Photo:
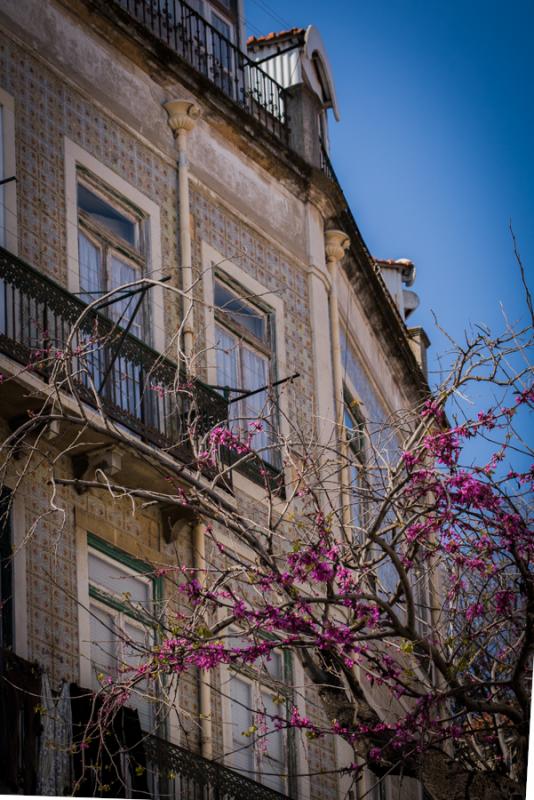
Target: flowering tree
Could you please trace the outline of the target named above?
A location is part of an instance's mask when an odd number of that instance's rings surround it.
[[[271,408],[254,420],[235,420],[229,425],[205,423],[193,381],[179,375],[170,389],[151,376],[143,389],[180,412],[180,444],[187,444],[189,480],[184,480],[183,464],[165,461],[163,490],[134,485],[102,466],[66,478],[59,463],[103,425],[110,442],[125,442],[126,432],[110,418],[101,400],[94,357],[117,336],[116,330],[82,336],[83,316],[64,347],[35,352],[31,370],[47,364],[53,391],[4,444],[4,472],[16,455],[21,482],[34,459],[47,458],[53,511],[61,485],[130,498],[133,504],[173,506],[179,518],[203,521],[206,550],[201,564],[157,567],[170,593],[183,599],[179,609],[157,620],[161,634],[158,644],[144,652],[140,665],[113,680],[102,677],[106,720],[113,709],[165,675],[179,676],[195,668],[208,675],[219,667],[262,670],[277,652],[286,651],[298,660],[323,705],[322,723],[299,712],[299,686],[295,685],[288,715],[255,707],[256,723],[250,735],[260,742],[273,730],[291,727],[310,739],[340,736],[353,751],[342,770],[356,782],[365,764],[376,776],[401,775],[419,778],[434,800],[523,797],[526,774],[531,669],[534,639],[534,584],[530,501],[533,475],[531,448],[520,436],[521,424],[534,405],[532,373],[523,360],[532,342],[532,327],[496,337],[481,331],[456,349],[448,379],[416,408],[358,430],[338,429],[330,445],[318,444],[312,427],[304,429],[288,418],[284,437],[261,435],[271,424]],[[228,502],[230,475],[249,463],[263,479],[263,498],[250,513],[238,502]],[[490,386],[496,400],[475,416],[465,413],[467,396],[483,382]],[[354,481],[351,439],[365,436],[365,471],[361,480]],[[59,425],[74,431],[58,455],[48,459],[48,433]],[[264,458],[277,451],[288,477],[283,491],[273,481]],[[129,438],[127,446],[144,458],[150,450],[141,440]],[[98,414],[89,413],[84,402],[91,391]],[[65,393],[78,400],[77,407],[64,404]]]

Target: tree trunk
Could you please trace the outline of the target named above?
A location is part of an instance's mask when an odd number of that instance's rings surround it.
[[[434,750],[425,752],[421,757],[419,773],[419,778],[423,783],[426,790],[433,800],[525,800],[525,790],[519,784],[507,777],[496,773],[469,771],[443,752]]]

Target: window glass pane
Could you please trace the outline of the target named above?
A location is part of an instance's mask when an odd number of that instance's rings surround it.
[[[124,618],[123,623],[124,638],[121,661],[123,665],[135,669],[147,661],[149,650],[153,643],[153,631]],[[137,683],[129,699],[129,704],[138,711],[142,729],[146,731],[150,730],[152,717],[152,700],[148,697],[149,691],[149,683],[147,679]],[[126,677],[132,673],[125,673]]]
[[[347,403],[344,407],[344,423],[346,439],[353,453],[362,455],[363,450],[363,443],[362,439],[363,435],[363,424]]]
[[[362,502],[361,491],[361,482],[360,469],[357,465],[351,464],[349,468],[349,474],[351,493],[351,521],[354,528],[354,532],[355,541],[361,539],[362,531],[362,521],[361,506]]]
[[[264,662],[265,668],[270,677],[274,680],[282,680],[283,676],[283,657],[281,653],[277,652],[271,652],[271,659],[269,660],[265,659]]]
[[[131,603],[138,604],[150,611],[151,587],[150,581],[132,575],[115,564],[101,557],[94,551],[90,551],[88,559],[89,577],[90,582],[119,598],[123,597],[126,592]]]
[[[112,255],[110,261],[110,284],[109,289],[117,289],[121,286],[133,282],[141,277],[138,270],[133,266],[115,255]],[[133,295],[123,300],[118,300],[109,306],[109,311],[111,318],[120,324],[125,327],[130,320],[132,316],[139,299],[139,295]],[[138,309],[135,319],[130,328],[131,333],[141,339],[142,329],[142,309]]]
[[[394,565],[390,559],[378,545],[373,549],[373,556],[381,560],[376,569],[376,575],[378,582],[378,589],[379,593],[382,597],[386,597],[395,591],[398,585],[399,578],[398,573]],[[393,534],[394,533],[390,532],[382,535],[384,539],[388,544],[392,544]]]
[[[100,686],[97,676],[100,672],[105,676],[115,677],[117,673],[117,639],[113,613],[105,610],[91,602],[90,609],[91,662],[93,666],[94,688]]]
[[[249,397],[243,399],[240,404],[244,430],[249,428],[250,423],[260,421],[264,428],[254,433],[253,444],[254,449],[260,451],[263,458],[269,460],[272,454],[267,448],[272,440],[272,431],[271,412],[267,388]],[[269,359],[248,347],[243,345],[242,350],[242,384],[245,391],[250,391],[267,386],[269,379]]]
[[[254,777],[254,762],[253,737],[243,735],[253,726],[252,699],[252,688],[250,684],[232,674],[230,682],[232,738],[232,763],[236,769],[246,770],[249,777]]]
[[[236,337],[229,333],[219,326],[216,326],[216,347],[217,369],[217,384],[224,387],[239,388],[238,383],[238,342]]]
[[[246,391],[252,391],[265,386],[268,382],[268,366],[269,362],[268,358],[262,355],[243,344],[242,351],[242,388]],[[266,398],[266,392],[260,392],[247,399],[246,402],[252,413],[261,413],[265,406]]]
[[[285,716],[284,704],[275,703],[271,692],[262,691],[262,701],[266,715],[265,722],[267,736],[264,737],[264,752],[261,758],[262,783],[280,792],[284,791],[284,779],[282,775],[285,763],[284,750],[284,732],[276,729],[272,718]]]
[[[6,219],[5,208],[5,184],[0,187],[0,246],[4,247],[6,239],[5,232]],[[4,126],[3,109],[0,105],[0,180],[6,177],[4,164],[5,156]]]
[[[231,319],[236,323],[243,327],[259,339],[267,341],[267,323],[266,314],[257,309],[253,306],[240,299],[237,295],[221,282],[216,280],[214,287],[214,301],[215,307],[220,309]]]
[[[216,30],[228,39],[231,39],[232,29],[230,25],[218,15],[212,12],[211,17],[211,23]]]
[[[204,13],[204,7],[203,0],[189,0],[188,5],[199,14],[203,15]]]
[[[79,232],[78,238],[79,252],[80,284],[80,290],[81,298],[88,303],[98,298],[103,289],[103,279],[102,272],[101,253],[100,249],[91,242],[83,233]]]
[[[131,220],[124,214],[80,183],[78,185],[78,207],[82,210],[95,222],[103,226],[111,233],[115,236],[118,236],[133,247],[138,246],[137,237],[137,223]]]

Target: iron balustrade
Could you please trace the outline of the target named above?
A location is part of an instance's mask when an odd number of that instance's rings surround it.
[[[148,736],[143,740],[149,774],[149,782],[154,788],[153,795],[157,794],[158,800],[287,800],[286,796],[242,774],[220,764],[206,759],[185,749],[154,736]]]
[[[227,403],[223,397],[199,381],[187,382],[175,364],[132,335],[121,336],[124,332],[99,312],[90,312],[80,324],[79,319],[88,306],[54,281],[37,271],[5,249],[0,247],[0,351],[47,379],[51,378],[55,363],[59,361],[70,370],[72,388],[80,399],[94,406],[99,402],[107,415],[150,443],[166,450],[186,463],[192,460],[191,429],[200,435],[216,425],[226,422],[228,414]],[[68,389],[64,367],[57,375],[59,388]],[[107,372],[107,378],[99,392],[99,386]],[[71,335],[70,351],[65,352]]]
[[[105,750],[112,760],[116,758],[117,780],[125,780],[125,788],[130,788],[128,774],[134,764],[146,771],[148,794],[137,789],[135,797],[145,796],[152,800],[287,800],[287,796],[217,762],[210,760],[152,734],[142,734],[142,740],[133,744],[130,740],[127,748]],[[4,711],[12,712],[10,718],[16,721],[16,733],[21,741],[33,742],[34,747],[19,747],[19,763],[14,771],[17,776],[17,784],[9,787],[30,794],[36,794],[36,775],[39,741],[34,735],[40,730],[38,695],[44,668],[36,662],[29,662],[6,648],[0,648],[0,700]],[[92,693],[90,689],[79,688],[77,697],[90,697]],[[20,708],[26,712],[16,714],[16,708],[10,708],[18,695]],[[89,758],[86,767],[88,774],[95,766]],[[140,748],[146,758],[144,766],[139,762]],[[93,721],[89,718],[81,723],[82,729]],[[90,703],[88,709],[90,715],[94,707]],[[134,752],[136,761],[132,762],[130,758]],[[119,743],[115,737],[113,748]]]
[[[320,167],[323,174],[331,180],[339,185],[339,183],[328,154],[326,149],[323,143],[321,141],[320,152]]]
[[[169,47],[200,74],[207,78],[225,95],[245,110],[273,134],[286,143],[289,137],[289,129],[283,87],[197,12],[182,0],[111,0]]]

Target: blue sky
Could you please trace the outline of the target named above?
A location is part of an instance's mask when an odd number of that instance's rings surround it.
[[[484,323],[496,331],[502,327],[501,302],[510,318],[527,320],[519,273],[515,263],[508,225],[512,221],[525,266],[533,279],[534,265],[534,68],[531,55],[534,12],[533,0],[446,0],[359,0],[352,2],[305,0],[245,0],[249,33],[267,32],[291,26],[316,25],[321,31],[333,68],[341,114],[340,124],[331,120],[332,160],[371,253],[382,258],[410,257],[418,266],[415,286],[422,303],[410,321],[425,328],[432,342],[431,365],[436,370],[438,355],[446,350],[446,342],[434,326],[432,310],[448,333],[461,338],[469,324]]]

